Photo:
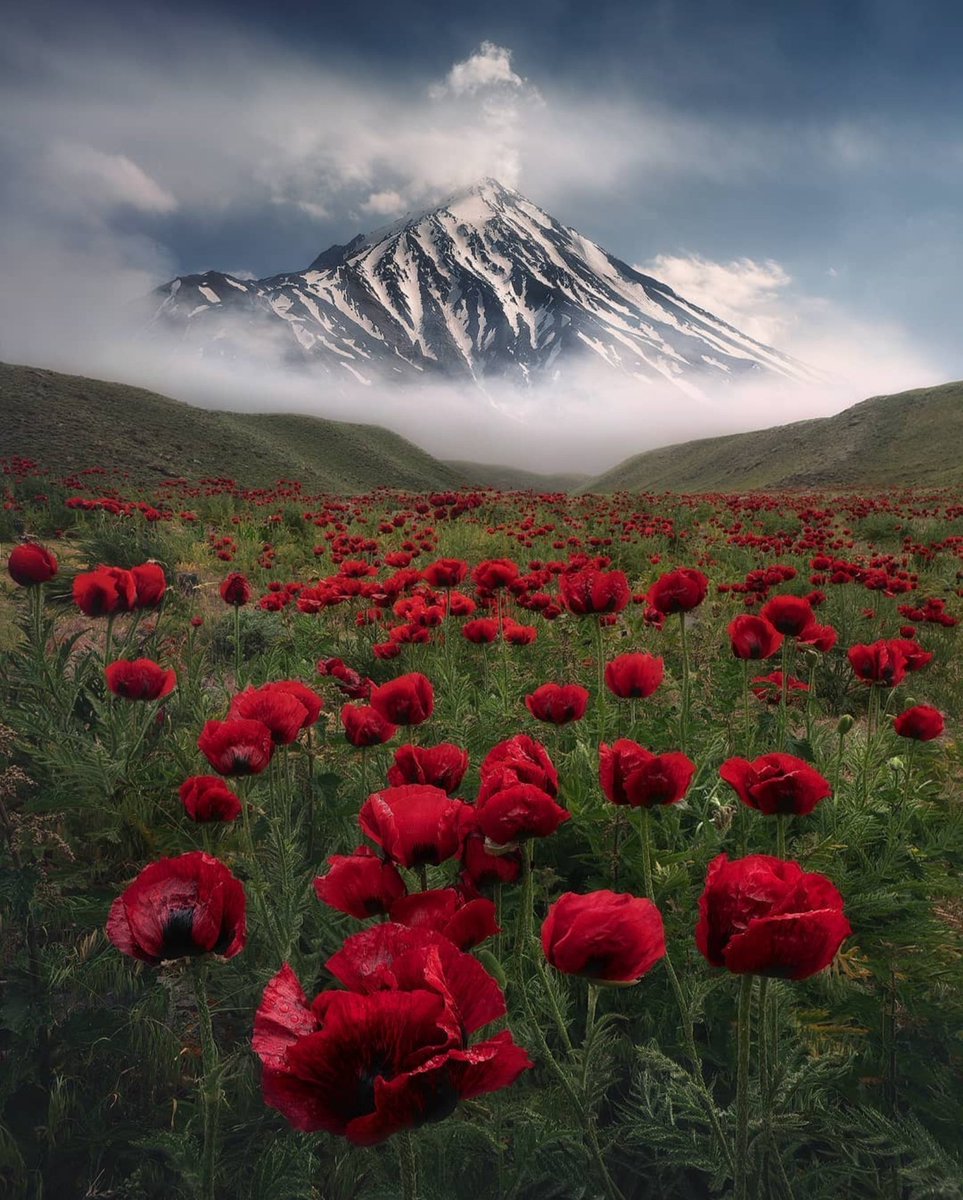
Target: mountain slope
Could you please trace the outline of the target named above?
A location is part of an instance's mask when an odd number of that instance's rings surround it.
[[[694,492],[813,487],[941,486],[963,482],[963,381],[868,399],[832,417],[799,422],[764,430],[700,440],[637,454],[583,486],[583,491],[604,492],[644,490]]]
[[[172,476],[229,476],[245,487],[271,486],[280,478],[300,480],[307,491],[363,492],[379,486],[419,490],[458,486],[463,480],[458,473],[399,436],[378,426],[342,423],[293,414],[252,414],[203,410],[143,389],[22,366],[0,364],[0,455],[23,455],[63,475],[92,465],[127,470],[135,481],[150,483]]]
[[[539,493],[572,492],[588,484],[591,476],[572,472],[540,473],[505,465],[484,464],[461,460],[446,460],[446,464],[471,484],[503,491],[533,491]]]
[[[707,384],[750,378],[814,379],[803,365],[755,341],[610,254],[574,230],[563,226],[515,191],[489,179],[431,209],[324,251],[306,270],[258,280],[242,280],[217,272],[179,277],[158,290],[154,327],[179,333],[187,347],[205,355],[254,360],[266,354],[325,376],[334,386],[443,378],[482,383],[488,378],[557,382],[587,362],[648,384],[668,382],[693,395]]]

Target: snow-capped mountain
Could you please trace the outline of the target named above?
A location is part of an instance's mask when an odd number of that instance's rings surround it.
[[[243,358],[269,351],[333,377],[368,384],[387,379],[513,377],[521,381],[559,380],[573,364],[599,360],[613,370],[647,382],[667,380],[692,393],[715,381],[770,375],[793,379],[814,378],[803,365],[745,335],[561,224],[521,195],[490,178],[432,208],[322,252],[306,270],[251,281],[216,272],[179,277],[158,290],[157,324],[182,330],[184,338],[204,354]]]

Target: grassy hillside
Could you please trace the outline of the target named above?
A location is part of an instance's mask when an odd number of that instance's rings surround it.
[[[477,463],[459,460],[449,460],[446,464],[460,476],[477,485],[505,491],[520,490],[529,490],[541,493],[556,492],[572,492],[588,484],[591,477],[587,474],[562,473],[541,474],[514,467]]]
[[[963,482],[963,381],[868,399],[832,417],[799,422],[775,428],[684,443],[638,454],[584,485],[583,491],[643,490],[693,492],[810,487],[872,487],[896,485],[938,486]]]
[[[128,470],[134,479],[148,484],[173,476],[230,476],[246,486],[270,486],[280,478],[300,480],[309,491],[363,492],[379,485],[416,489],[457,486],[462,480],[457,472],[399,436],[377,426],[336,422],[302,415],[246,414],[204,410],[143,389],[23,366],[0,364],[0,455],[25,455],[60,473],[97,465]]]

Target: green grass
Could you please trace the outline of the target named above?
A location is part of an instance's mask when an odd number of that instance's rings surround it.
[[[587,474],[571,472],[538,473],[511,466],[477,463],[459,460],[447,460],[446,465],[471,483],[504,491],[534,491],[539,493],[572,492],[588,484],[591,477]]]
[[[963,482],[963,382],[952,383],[868,399],[832,417],[803,421],[769,429],[690,442],[649,451],[630,458],[583,486],[586,492],[658,490],[697,492],[819,487],[942,486]]]
[[[94,466],[130,472],[131,480],[148,485],[172,477],[232,477],[247,487],[271,486],[280,478],[300,480],[307,490],[358,493],[380,486],[421,490],[457,486],[463,481],[458,473],[403,438],[379,426],[345,423],[294,414],[254,414],[214,411],[194,407],[147,390],[24,366],[0,364],[0,455],[24,455],[61,474]]]

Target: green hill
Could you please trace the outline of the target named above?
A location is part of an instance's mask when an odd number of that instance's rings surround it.
[[[678,444],[638,454],[583,485],[582,492],[649,491],[701,492],[814,487],[833,488],[903,486],[939,486],[963,483],[963,382],[952,383],[868,399],[834,416],[798,422],[769,429]]]
[[[570,492],[588,484],[591,476],[587,474],[568,473],[562,472],[547,474],[537,473],[514,467],[457,460],[448,460],[445,464],[472,484],[504,491],[533,491],[539,493]]]
[[[61,474],[93,466],[127,470],[135,481],[151,484],[173,476],[228,476],[248,487],[272,486],[280,478],[300,480],[308,491],[360,493],[379,485],[414,490],[457,487],[465,481],[458,473],[403,438],[379,426],[344,423],[295,414],[248,414],[201,409],[137,387],[72,376],[32,367],[0,364],[0,455],[23,455]]]

